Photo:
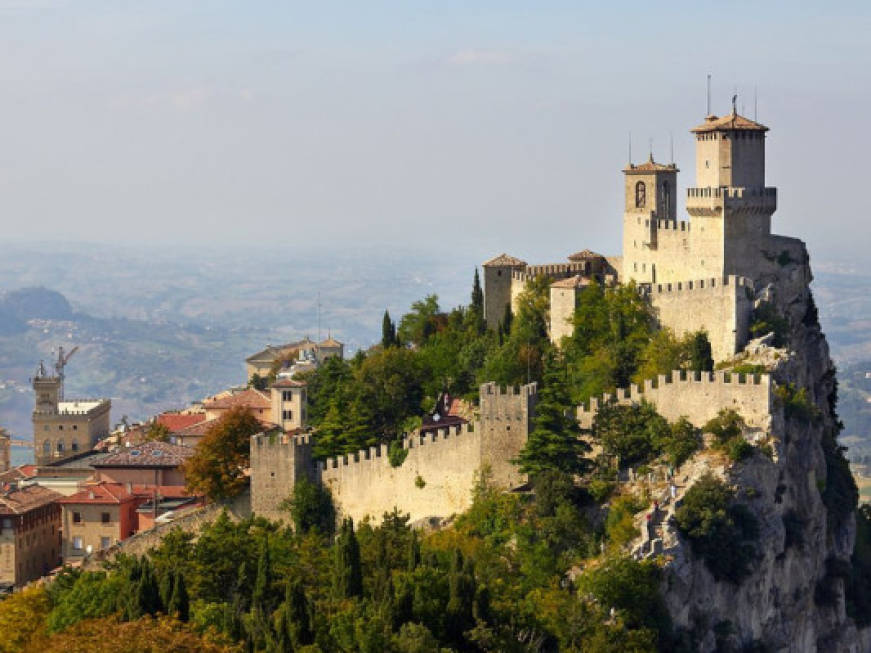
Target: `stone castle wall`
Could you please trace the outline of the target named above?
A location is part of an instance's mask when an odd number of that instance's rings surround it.
[[[712,354],[715,361],[720,361],[730,357],[743,348],[747,341],[753,306],[753,282],[746,278],[731,276],[722,278],[659,284],[652,284],[648,292],[649,298],[661,325],[670,328],[679,336],[705,329],[712,346]]]
[[[379,522],[383,513],[397,508],[415,520],[433,516],[445,517],[468,509],[477,473],[486,466],[492,483],[503,488],[517,487],[527,481],[511,462],[526,442],[535,405],[536,385],[530,384],[520,388],[504,390],[492,383],[480,387],[480,418],[473,423],[458,427],[446,427],[425,435],[416,434],[403,438],[402,445],[408,454],[399,467],[390,465],[386,444],[312,464],[310,436],[281,437],[253,436],[251,442],[251,504],[253,512],[271,518],[287,518],[287,513],[279,510],[279,504],[291,495],[295,483],[302,477],[314,478],[330,489],[338,512],[357,521],[369,516]]]
[[[744,375],[725,372],[697,373],[682,371],[676,371],[647,381],[641,386],[633,384],[628,388],[618,390],[615,395],[606,394],[601,399],[592,398],[588,405],[580,405],[577,410],[577,418],[582,428],[590,429],[600,406],[613,401],[625,405],[646,401],[656,407],[656,411],[672,423],[683,416],[696,426],[701,427],[722,409],[733,409],[741,415],[749,427],[764,430],[770,429],[773,404],[772,382],[769,375]]]

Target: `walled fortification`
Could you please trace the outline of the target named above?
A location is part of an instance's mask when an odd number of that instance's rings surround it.
[[[724,277],[672,283],[652,284],[646,290],[661,325],[669,327],[679,336],[700,330],[705,330],[711,343],[713,359],[719,361],[731,357],[746,345],[753,308],[754,289],[752,281],[743,277],[730,276]]]
[[[287,518],[287,514],[279,511],[279,504],[292,494],[294,485],[302,476],[315,479],[331,490],[339,514],[359,520],[368,516],[377,519],[395,507],[415,520],[433,516],[448,516],[462,511],[469,507],[476,476],[483,466],[488,469],[491,481],[499,487],[510,488],[522,485],[527,480],[511,462],[526,442],[536,399],[536,384],[504,390],[491,382],[480,386],[480,416],[475,422],[458,427],[446,427],[425,435],[415,434],[402,438],[402,447],[408,452],[401,465],[394,467],[389,462],[387,444],[325,460],[316,464],[312,462],[310,436],[274,437],[255,435],[251,441],[251,503],[253,512],[272,518]]]
[[[612,402],[625,405],[646,401],[656,407],[656,411],[672,423],[683,416],[699,428],[715,416],[722,409],[733,409],[743,417],[749,427],[767,431],[771,425],[772,407],[772,383],[769,375],[744,375],[720,371],[699,373],[678,370],[654,379],[646,380],[642,386],[633,384],[628,388],[619,389],[615,395],[606,394],[601,398],[591,398],[588,405],[580,405],[577,410],[577,419],[582,428],[590,429],[600,406]]]

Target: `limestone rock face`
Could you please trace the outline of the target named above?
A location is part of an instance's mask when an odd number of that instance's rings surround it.
[[[717,649],[717,638],[731,650],[740,650],[751,644],[763,644],[768,651],[789,652],[832,651],[871,651],[871,628],[860,632],[845,612],[843,580],[827,575],[827,561],[850,561],[855,535],[855,514],[840,516],[828,511],[821,494],[826,482],[827,470],[824,442],[837,430],[832,401],[836,391],[835,371],[825,337],[820,329],[809,286],[811,272],[806,254],[803,260],[774,269],[757,287],[763,288],[764,300],[773,303],[790,322],[789,350],[772,348],[770,337],[752,341],[741,357],[741,363],[759,363],[768,366],[777,385],[806,389],[808,397],[820,411],[819,419],[809,420],[790,415],[776,402],[771,425],[774,456],[755,455],[736,465],[705,451],[678,471],[676,479],[679,497],[707,470],[719,475],[736,489],[736,496],[756,515],[760,526],[758,558],[751,575],[738,585],[725,581],[715,581],[702,559],[694,557],[689,545],[668,522],[675,506],[664,506],[662,548],[667,560],[662,590],[675,625],[691,631],[703,652]],[[830,589],[828,602],[814,597],[820,584]],[[801,534],[787,539],[784,517]]]

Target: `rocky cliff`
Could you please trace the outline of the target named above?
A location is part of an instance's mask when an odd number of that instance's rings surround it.
[[[705,450],[676,472],[676,498],[661,494],[662,550],[666,560],[663,591],[675,625],[688,631],[700,650],[757,650],[785,652],[830,651],[871,651],[871,629],[858,630],[846,607],[844,578],[849,572],[856,532],[855,521],[856,491],[845,460],[836,442],[839,426],[836,412],[837,380],[825,337],[821,331],[809,285],[812,277],[806,253],[798,259],[773,261],[756,294],[756,304],[769,303],[784,320],[779,326],[783,342],[777,344],[773,336],[756,340],[735,360],[735,365],[765,365],[771,372],[777,388],[769,438],[774,455],[752,455],[745,461],[733,464],[724,456]],[[746,505],[759,521],[759,535],[751,574],[738,584],[725,580],[716,581],[704,561],[693,554],[690,544],[679,534],[672,516],[683,495],[704,472],[711,471],[735,488],[735,500]]]

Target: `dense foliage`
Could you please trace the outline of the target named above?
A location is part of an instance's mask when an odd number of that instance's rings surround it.
[[[734,501],[734,492],[720,480],[708,472],[694,484],[684,495],[682,504],[675,512],[675,520],[679,530],[689,541],[695,554],[702,557],[715,579],[738,583],[750,573],[752,565],[756,558],[756,541],[758,537],[758,522],[745,506]]]
[[[0,641],[0,651],[24,651],[28,641],[40,641],[41,650],[82,650],[86,648],[130,650],[133,636],[168,650],[223,650],[230,645],[257,651],[389,651],[643,651],[672,650],[672,630],[658,593],[660,570],[654,561],[635,562],[615,550],[600,554],[600,533],[584,517],[585,496],[567,475],[554,471],[539,474],[535,496],[507,495],[492,488],[483,475],[475,490],[472,507],[449,529],[422,535],[409,528],[408,517],[395,511],[384,515],[381,524],[344,522],[333,539],[311,518],[292,529],[256,517],[233,524],[224,514],[195,537],[176,528],[145,558],[121,557],[103,572],[65,571],[46,590],[34,590],[0,603],[0,629],[20,615],[33,629],[20,637]],[[97,641],[93,628],[104,628],[105,643]],[[319,505],[310,498],[296,502]]]

